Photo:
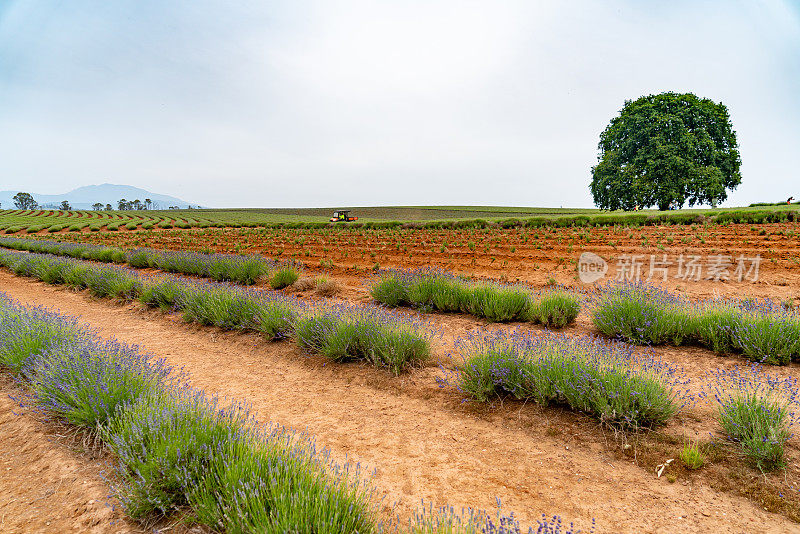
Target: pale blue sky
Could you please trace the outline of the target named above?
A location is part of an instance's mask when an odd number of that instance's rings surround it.
[[[692,92],[727,104],[741,145],[743,184],[731,195],[728,206],[800,197],[800,1],[558,2],[448,0],[231,2],[209,0],[128,2],[0,0],[0,188],[56,193],[92,183],[126,183],[211,206],[314,206],[418,204],[484,204],[544,206],[591,206],[590,168],[596,161],[598,135],[627,99],[664,91]]]

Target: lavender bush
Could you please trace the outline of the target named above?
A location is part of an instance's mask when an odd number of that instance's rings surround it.
[[[32,394],[35,404],[75,425],[92,428],[105,423],[121,410],[125,405],[135,401],[143,395],[169,387],[176,377],[170,378],[171,370],[164,362],[142,353],[135,347],[112,341],[102,341],[82,333],[73,338],[50,344],[26,366],[25,373],[29,378]]]
[[[187,284],[179,293],[174,306],[183,311],[185,320],[202,324],[216,326],[227,329],[237,329],[258,331],[270,339],[284,339],[292,334],[296,317],[305,306],[295,299],[278,293],[255,292],[233,286],[205,284]]]
[[[23,308],[4,295],[0,293],[0,366],[8,369],[15,374],[19,374],[32,358],[38,357],[52,344],[58,344],[70,339],[77,335],[79,329],[74,319],[55,314],[41,307],[29,308]]]
[[[452,507],[443,507],[435,509],[430,505],[423,504],[421,510],[417,510],[410,520],[408,530],[410,534],[565,534],[580,534],[585,531],[577,529],[574,524],[564,525],[560,516],[549,517],[543,514],[541,519],[537,521],[537,528],[529,527],[526,532],[512,513],[508,514],[504,513],[498,499],[497,510],[491,513],[482,510],[462,509],[459,513]],[[595,533],[594,520],[588,534]]]
[[[430,357],[429,333],[423,324],[408,317],[397,314],[390,314],[372,306],[349,305],[342,304],[331,306],[320,306],[298,319],[295,325],[295,338],[301,348],[321,354],[335,361],[364,360],[380,367],[386,367],[396,374],[411,366],[420,364]]]
[[[521,400],[532,400],[542,405],[554,403],[565,404],[573,409],[592,414],[604,423],[625,427],[650,427],[662,424],[691,400],[676,369],[648,355],[636,354],[629,345],[588,337],[572,337],[548,333],[539,336],[517,333],[491,333],[487,334],[473,334],[457,340],[457,347],[464,360],[457,376],[457,387],[468,396],[479,401],[486,401],[493,397],[511,396]]]
[[[747,368],[738,366],[729,370],[718,370],[710,376],[710,396],[718,404],[717,418],[728,439],[739,445],[743,453],[761,470],[771,470],[784,465],[785,445],[791,435],[791,428],[799,421],[800,394],[796,379],[779,377],[765,372],[758,364]]]
[[[380,280],[371,287],[371,294],[374,300],[391,307],[406,305],[417,307],[424,310],[433,310],[445,312],[463,312],[495,322],[528,321],[540,323],[546,326],[561,327],[574,322],[580,310],[580,302],[576,296],[564,291],[547,291],[538,295],[523,287],[484,282],[470,283],[443,271],[432,269],[388,270],[383,273]]]
[[[645,284],[629,284],[610,287],[600,299],[593,312],[592,319],[595,326],[602,334],[636,344],[650,344],[654,345],[667,344],[680,345],[690,337],[692,329],[688,323],[680,300],[668,292]]]
[[[664,290],[641,284],[631,284],[611,287],[602,295],[593,312],[593,323],[602,334],[632,343],[651,345],[697,343],[721,353],[738,352],[748,359],[762,363],[781,365],[800,359],[800,315],[771,301],[735,300],[717,300],[695,303],[687,301]]]
[[[124,411],[102,433],[119,460],[118,473],[122,482],[116,489],[125,509],[132,517],[143,518],[167,514],[181,507],[191,506],[197,522],[227,532],[311,532],[328,533],[353,532],[375,533],[376,526],[367,488],[357,476],[344,469],[334,470],[325,456],[317,454],[312,442],[279,429],[257,430],[245,407],[235,404],[223,410],[216,399],[208,399],[196,390],[184,389],[167,394],[144,398]]]

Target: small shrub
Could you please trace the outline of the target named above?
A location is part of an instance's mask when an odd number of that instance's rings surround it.
[[[465,300],[466,309],[474,316],[484,318],[492,322],[504,322],[522,319],[530,314],[531,298],[527,290],[509,287],[504,287],[491,284],[481,284],[467,289],[462,286],[454,286],[459,288],[457,295]],[[465,297],[460,296],[461,292],[466,293]]]
[[[704,466],[706,461],[706,458],[697,440],[693,441],[689,441],[685,442],[679,456],[688,469],[692,470],[696,470]]]
[[[797,408],[800,404],[796,379],[783,378],[765,373],[759,365],[748,368],[737,367],[729,370],[719,370],[712,375],[710,396],[717,402],[717,418],[728,439],[737,444],[744,455],[760,470],[771,470],[782,467],[784,463],[786,442],[791,435],[791,429],[797,422],[800,415]]]
[[[324,297],[330,297],[338,294],[341,288],[339,284],[336,280],[330,279],[323,277],[319,277],[316,281],[316,292],[320,295]]]
[[[294,266],[287,266],[279,269],[273,274],[270,280],[270,285],[274,290],[282,289],[291,285],[299,279],[299,272]]]
[[[528,312],[528,316],[529,320],[543,325],[547,327],[560,328],[565,326],[574,322],[580,312],[581,307],[580,302],[577,296],[563,291],[554,291],[542,294],[532,303]]]
[[[304,277],[297,280],[293,286],[294,290],[300,292],[304,292],[316,288],[317,284],[313,278],[309,277]]]
[[[370,293],[373,299],[378,302],[387,306],[392,307],[410,304],[409,298],[408,287],[395,275],[390,275],[384,277],[377,283],[372,286]]]
[[[467,311],[470,295],[468,289],[464,283],[441,273],[413,273],[408,288],[408,298],[411,305],[426,309],[431,309],[444,312],[454,312]]]

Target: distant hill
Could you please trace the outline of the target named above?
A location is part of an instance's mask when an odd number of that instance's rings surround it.
[[[171,196],[152,192],[136,187],[125,185],[107,184],[83,186],[63,194],[52,195],[35,193],[28,190],[41,207],[57,207],[63,200],[67,200],[74,209],[91,209],[92,204],[99,202],[103,204],[110,204],[116,209],[118,200],[123,199],[130,201],[137,199],[143,202],[147,197],[153,201],[153,209],[167,209],[171,206],[177,206],[181,208],[194,207],[202,207],[197,204]],[[20,190],[12,190],[10,191],[0,191],[0,204],[2,209],[14,209],[13,198]]]

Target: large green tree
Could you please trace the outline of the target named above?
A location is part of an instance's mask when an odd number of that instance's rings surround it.
[[[741,182],[740,168],[741,164],[735,132],[732,127],[726,105],[707,99],[701,99],[691,93],[683,94],[669,92],[656,95],[644,96],[634,101],[626,101],[619,115],[613,118],[600,137],[598,164],[592,168],[591,190],[596,205],[603,209],[620,209],[627,210],[655,206],[662,210],[675,206],[702,204],[714,205],[726,199],[728,189],[735,189]]]
[[[38,208],[38,204],[35,200],[32,195],[26,192],[18,192],[13,198],[14,203],[17,208],[23,210],[32,210]]]

